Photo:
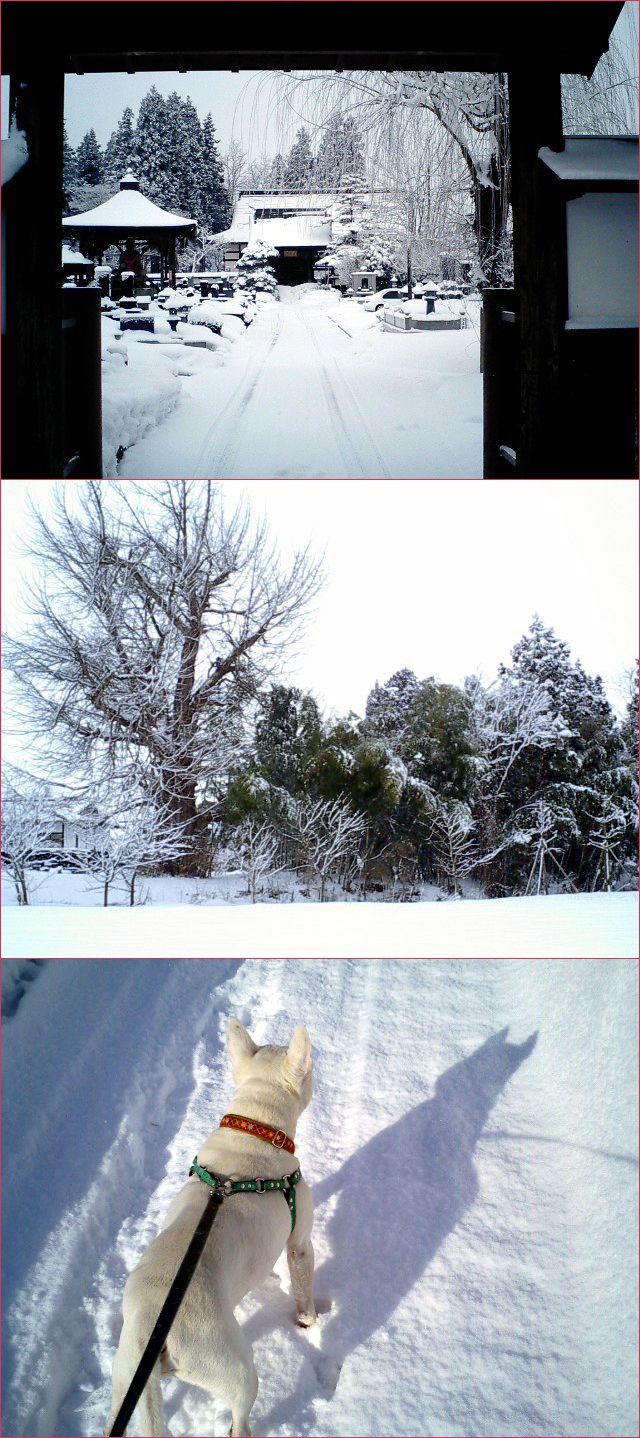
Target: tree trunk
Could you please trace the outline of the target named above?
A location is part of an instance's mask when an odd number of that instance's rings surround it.
[[[163,786],[161,792],[161,802],[168,815],[170,823],[175,823],[184,839],[190,845],[188,853],[171,861],[167,868],[172,875],[206,877],[209,866],[209,840],[207,816],[198,813],[196,800],[195,783],[191,778],[173,772],[163,774]]]
[[[106,907],[108,906],[108,895],[110,883],[109,879],[104,881],[103,898],[103,906]]]
[[[19,906],[29,906],[29,901],[26,880],[26,875],[22,872],[14,872],[14,881],[16,889]]]

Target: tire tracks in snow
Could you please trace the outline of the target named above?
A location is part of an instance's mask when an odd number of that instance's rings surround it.
[[[122,1293],[126,1276],[157,1231],[169,1203],[185,1174],[184,1144],[203,1128],[193,1103],[208,1082],[220,1085],[225,1062],[221,1036],[229,1010],[227,987],[233,972],[224,961],[211,986],[211,970],[189,965],[187,984],[185,971],[168,964],[160,1001],[150,1008],[148,1040],[142,1058],[134,1051],[127,1101],[117,1134],[98,1166],[92,1170],[88,1154],[86,1193],[56,1224],[5,1317],[11,1333],[14,1361],[4,1408],[5,1431],[34,1434],[101,1433],[109,1409],[110,1369],[119,1332]],[[213,1046],[213,1061],[202,1070],[203,1036],[218,1015],[217,1043]],[[193,1041],[191,1064],[185,1062],[184,1029]],[[151,1189],[151,1198],[142,1212],[139,1197]],[[175,1112],[182,1116],[176,1139]]]
[[[347,466],[354,463],[362,478],[382,477],[393,478],[385,462],[363,411],[335,356],[331,357],[339,382],[340,390],[336,389],[329,373],[323,350],[304,309],[300,307],[296,311],[318,355],[320,378],[337,442]],[[354,441],[349,423],[349,408],[356,420],[356,433],[359,428],[374,456],[376,474],[372,473],[371,466],[364,465],[361,455],[361,450]],[[352,473],[343,477],[359,477]],[[345,394],[348,398],[348,406],[344,402]]]
[[[278,305],[271,316],[273,322],[267,344],[257,356],[250,356],[242,379],[213,422],[202,444],[193,472],[193,478],[224,478],[228,475],[232,461],[240,441],[240,426],[264,372],[264,368],[281,334],[284,321]],[[208,462],[218,431],[226,420],[226,438],[214,464]]]

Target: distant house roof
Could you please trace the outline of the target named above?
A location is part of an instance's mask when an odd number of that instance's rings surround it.
[[[276,246],[326,246],[331,240],[330,209],[335,199],[332,195],[313,193],[277,193],[248,192],[241,194],[235,206],[230,227],[214,237],[222,243],[248,243],[250,239],[260,238]]]
[[[638,139],[634,137],[566,137],[564,150],[558,152],[545,147],[539,150],[539,159],[561,179],[580,181],[638,181]]]
[[[86,230],[111,230],[114,234],[126,235],[159,230],[182,232],[195,231],[197,221],[165,211],[141,193],[138,180],[129,172],[121,179],[119,192],[108,200],[92,209],[63,219],[63,227],[72,232]]]

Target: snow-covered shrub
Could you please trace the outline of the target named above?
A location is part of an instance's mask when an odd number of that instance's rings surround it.
[[[259,292],[266,293],[277,299],[278,291],[274,272],[268,260],[277,256],[278,251],[261,239],[254,239],[246,247],[237,263],[237,271],[234,283],[234,290],[244,295],[254,296]]]

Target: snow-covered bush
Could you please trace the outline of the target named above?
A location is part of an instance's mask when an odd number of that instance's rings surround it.
[[[356,852],[366,828],[364,816],[356,813],[343,799],[313,801],[306,798],[290,803],[283,829],[287,839],[294,844],[300,866],[306,871],[311,881],[317,884],[319,902],[325,902],[328,881],[339,876],[344,880],[356,864]]]
[[[277,256],[278,251],[261,239],[254,239],[246,247],[237,263],[237,272],[234,282],[234,290],[246,295],[254,296],[259,292],[268,294],[275,298],[279,296],[274,272],[268,261]]]

